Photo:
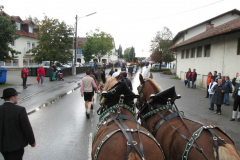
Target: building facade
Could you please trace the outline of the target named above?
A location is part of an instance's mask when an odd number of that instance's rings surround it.
[[[35,24],[31,21],[33,20],[23,20],[18,16],[14,16],[12,22],[14,24],[16,24],[16,30],[18,30],[14,33],[22,36],[17,39],[11,44],[8,46],[19,52],[21,53],[16,55],[15,54],[13,62],[15,62],[11,64],[15,64],[13,66],[23,67],[25,65],[30,66],[28,65],[33,65],[35,64],[34,60],[34,56],[32,53],[28,53],[26,52],[35,47],[36,47],[38,42],[36,33],[34,29]],[[8,14],[2,11],[2,14],[7,17],[10,18],[12,17],[8,15]]]
[[[173,47],[168,48],[176,53],[176,75],[184,81],[188,68],[195,69],[198,75],[197,78],[197,85],[201,86],[206,88],[206,80],[208,72],[216,71],[221,74],[225,76],[230,76],[230,80],[235,76],[236,72],[240,71],[237,65],[240,59],[240,11],[236,10],[232,10],[230,11],[196,25],[178,33],[173,39],[174,43]]]

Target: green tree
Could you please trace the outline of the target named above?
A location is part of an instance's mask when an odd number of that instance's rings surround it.
[[[130,58],[129,54],[130,54],[131,47],[127,48],[124,50],[124,59],[126,62],[130,62]]]
[[[19,35],[15,34],[16,30],[16,25],[12,23],[13,17],[10,18],[10,19],[5,16],[4,17],[2,13],[0,13],[0,61],[5,61],[9,59],[13,59],[15,54],[19,54],[21,53],[15,50],[10,47],[9,48],[9,44],[11,44],[15,40],[20,37]],[[10,51],[11,55],[10,57],[9,53]]]
[[[89,37],[86,42],[82,44],[83,50],[82,48],[82,53],[84,57],[84,61],[87,62],[88,62],[92,59],[93,59],[94,56],[92,56],[96,53],[95,49],[95,45],[93,37]]]
[[[156,35],[151,42],[150,49],[151,53],[151,57],[153,61],[157,62],[161,63],[160,64],[159,68],[161,68],[162,61],[163,62],[170,62],[174,60],[174,58],[173,54],[167,49],[172,46],[173,42],[172,43],[173,36],[172,32],[166,27],[164,27],[162,31],[158,31]]]
[[[92,46],[95,46],[95,51],[94,55],[99,58],[99,62],[100,60],[100,58],[110,53],[111,51],[114,47],[113,43],[113,39],[111,35],[102,31],[100,33],[99,29],[96,29],[95,32],[89,31],[91,32],[87,33],[87,39],[89,38],[93,38],[93,42],[91,43],[96,43]]]
[[[118,52],[119,58],[123,58],[122,50],[122,46],[120,44],[119,47]]]
[[[39,63],[40,63],[44,60],[51,61],[58,61],[63,63],[67,63],[68,61],[72,61],[72,57],[73,59],[71,48],[72,50],[72,37],[70,36],[73,36],[71,28],[67,26],[65,22],[60,22],[56,19],[50,19],[46,17],[38,26],[39,31],[37,37],[38,43],[37,47],[36,47],[29,51],[35,53],[35,61]]]
[[[134,47],[131,47],[129,54],[130,59],[131,58],[135,58],[135,51]]]

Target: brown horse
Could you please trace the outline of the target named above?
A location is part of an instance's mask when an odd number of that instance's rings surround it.
[[[135,95],[130,90],[126,85],[124,81],[117,82],[116,79],[112,78],[107,80],[104,90],[108,92],[102,94],[105,98],[104,104],[100,107],[101,113],[99,121],[94,138],[92,148],[92,160],[145,160],[162,160],[164,159],[160,145],[150,133],[149,131],[139,125],[134,115],[135,114],[132,102]],[[118,84],[113,85],[114,82]],[[115,111],[115,113],[110,111]]]
[[[141,106],[139,107],[140,111],[139,117],[140,117],[142,122],[149,131],[151,131],[157,140],[163,147],[163,151],[166,159],[171,160],[184,160],[188,159],[195,160],[200,160],[204,159],[213,160],[239,160],[240,158],[238,153],[231,139],[220,129],[215,125],[209,122],[199,122],[178,116],[171,116],[174,115],[180,115],[181,113],[177,110],[172,107],[174,103],[170,103],[171,98],[175,98],[170,96],[176,94],[173,86],[174,92],[171,91],[171,89],[163,91],[153,79],[152,74],[151,73],[149,78],[143,79],[141,73],[139,77],[140,82],[140,86],[138,86],[138,90],[140,97]],[[159,103],[154,103],[155,99]],[[169,101],[168,106],[167,103],[168,99]],[[158,95],[158,97],[154,97]]]

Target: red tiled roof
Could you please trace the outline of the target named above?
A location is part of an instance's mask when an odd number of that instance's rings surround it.
[[[31,20],[23,20],[23,23],[26,24],[30,23],[31,22],[35,25],[33,21]]]
[[[8,18],[12,17],[3,11],[0,11],[0,13],[1,13],[5,14]]]
[[[173,49],[182,46],[198,41],[211,37],[218,35],[219,35],[232,32],[238,30],[240,30],[240,17],[225,23],[216,27],[211,28],[202,33],[199,34],[187,40],[173,46],[168,49]]]
[[[22,29],[21,32],[15,32],[15,34],[18,34],[24,36],[35,38],[37,38],[37,37],[36,33],[32,34],[30,34],[26,32]]]

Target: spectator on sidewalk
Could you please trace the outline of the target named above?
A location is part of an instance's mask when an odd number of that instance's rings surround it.
[[[196,89],[196,81],[197,77],[196,68],[195,70],[194,68],[191,76],[192,82],[192,88],[195,89]]]
[[[213,76],[216,82],[219,82],[216,80],[217,76],[217,71],[214,71],[213,74]]]
[[[236,77],[233,78],[232,83],[234,87],[234,90],[232,96],[234,99],[233,109],[232,118],[231,117],[230,121],[235,121],[235,119],[237,112],[237,108],[238,110],[237,121],[240,122],[240,87],[239,83],[240,85],[240,79],[238,84],[236,81],[237,77],[239,77],[239,73],[236,73]]]
[[[212,91],[216,91],[215,92],[213,96],[212,103],[216,104],[217,106],[217,110],[213,113],[221,115],[221,106],[223,103],[224,94],[225,88],[223,84],[222,86],[222,79],[218,79],[218,84],[213,87]]]
[[[216,80],[215,80],[217,83],[218,79],[222,79],[221,73],[218,73],[217,77],[216,75]]]
[[[38,70],[38,76],[40,76],[41,80],[41,85],[43,85],[44,80],[44,76],[46,76],[45,71],[44,67],[43,69],[43,63],[40,68]]]
[[[226,82],[224,84],[225,88],[224,97],[225,102],[225,106],[229,106],[230,104],[229,97],[229,93],[232,93],[232,84],[230,80],[229,81],[229,76],[224,77],[226,78]]]
[[[24,66],[24,68],[22,68],[21,73],[23,81],[23,89],[26,89],[27,88],[26,84],[29,71],[28,72],[27,66]]]
[[[210,98],[210,106],[209,110],[214,110],[214,103],[212,103],[213,96],[215,92],[216,91],[212,91],[212,90],[217,83],[217,81],[216,83],[214,77],[211,77],[211,81],[209,85],[209,89],[208,90]]]
[[[56,63],[54,63],[53,66],[53,75],[52,80],[54,81],[56,76],[57,66],[56,68]]]
[[[90,112],[92,97],[92,95],[93,87],[96,91],[97,89],[97,87],[95,82],[93,78],[91,77],[90,76],[90,72],[88,69],[86,72],[86,76],[82,78],[80,91],[81,93],[82,98],[84,96],[85,105],[86,113],[86,117],[89,118],[90,116]]]
[[[37,146],[36,145],[34,134],[30,123],[28,117],[26,110],[24,107],[16,105],[18,102],[19,97],[18,96],[19,92],[18,92],[13,88],[8,88],[3,90],[3,96],[1,97],[5,102],[0,107],[0,151],[2,154],[5,160],[22,160],[23,155],[24,153],[24,149],[28,144],[32,146],[33,147]]]
[[[192,73],[190,67],[187,73],[186,72],[186,77],[188,85],[187,89],[188,88],[190,88],[190,82]]]
[[[226,79],[225,81],[225,76],[221,76],[223,86],[224,84],[225,86]]]
[[[205,99],[206,98],[210,97],[209,96],[209,92],[208,92],[210,81],[211,83],[211,78],[213,78],[215,82],[215,77],[211,75],[213,74],[210,72],[208,72],[207,81],[206,80],[207,87],[207,91]]]

